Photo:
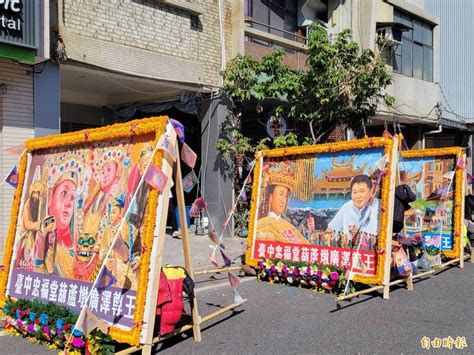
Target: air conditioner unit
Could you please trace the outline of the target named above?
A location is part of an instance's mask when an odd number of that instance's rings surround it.
[[[377,42],[381,44],[383,44],[388,47],[401,45],[401,31],[397,30],[392,27],[388,26],[390,27],[383,27],[377,28]]]

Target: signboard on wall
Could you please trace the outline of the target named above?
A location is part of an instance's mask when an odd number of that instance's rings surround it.
[[[12,45],[36,49],[38,44],[39,24],[38,20],[40,5],[43,1],[33,0],[0,0],[0,43],[10,44]]]

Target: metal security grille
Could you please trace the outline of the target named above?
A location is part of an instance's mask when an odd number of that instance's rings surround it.
[[[460,146],[463,140],[462,135],[458,135],[450,134],[449,135],[435,136],[428,136],[426,137],[425,146],[427,148],[442,148],[447,147]]]

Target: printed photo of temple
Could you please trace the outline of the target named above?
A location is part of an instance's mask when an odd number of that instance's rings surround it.
[[[303,159],[297,161],[297,185],[295,191],[295,197],[304,201],[309,201],[315,199],[350,199],[350,186],[352,178],[357,175],[363,174],[368,164],[369,163],[365,163],[359,167],[354,166],[355,155],[351,155],[349,159],[343,159],[338,162],[336,157],[332,157],[332,166],[328,169],[321,169],[321,178],[316,178],[314,174],[316,159]]]

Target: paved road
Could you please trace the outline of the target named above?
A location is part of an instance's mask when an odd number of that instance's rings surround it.
[[[464,336],[468,346],[463,353],[474,353],[474,324],[473,320],[474,290],[474,264],[466,263],[465,269],[453,267],[423,280],[416,281],[414,291],[410,292],[402,288],[396,288],[390,293],[391,300],[384,300],[377,294],[362,297],[350,303],[344,301],[342,309],[338,310],[332,296],[299,289],[259,282],[252,278],[242,279],[240,293],[249,300],[239,311],[222,316],[203,325],[202,342],[198,344],[193,341],[191,334],[183,335],[160,345],[157,350],[162,354],[189,353],[209,354],[276,353],[328,353],[369,354],[376,353],[411,354],[423,352],[420,341],[423,337],[436,338]],[[232,296],[224,275],[216,275],[217,280],[201,279],[197,284],[201,316],[208,314],[233,301]],[[53,353],[44,348],[21,339],[0,336],[0,354],[38,354]],[[437,351],[454,352],[445,349]]]
[[[201,344],[196,344],[190,336],[169,341],[158,348],[164,353],[217,353],[235,354],[258,353],[264,354],[277,353],[319,353],[370,354],[377,353],[410,354],[423,352],[420,341],[424,337],[437,338],[465,336],[468,346],[463,353],[474,353],[474,282],[474,264],[467,263],[465,269],[453,267],[427,279],[416,281],[414,291],[410,292],[402,288],[396,288],[390,293],[391,300],[383,300],[379,295],[364,296],[350,303],[343,302],[344,308],[337,311],[333,296],[314,293],[310,291],[254,281],[244,282],[240,287],[241,294],[249,299],[240,312],[204,325]],[[230,301],[229,288],[209,289],[199,294],[201,313],[206,314],[217,308],[211,304],[223,304]]]

